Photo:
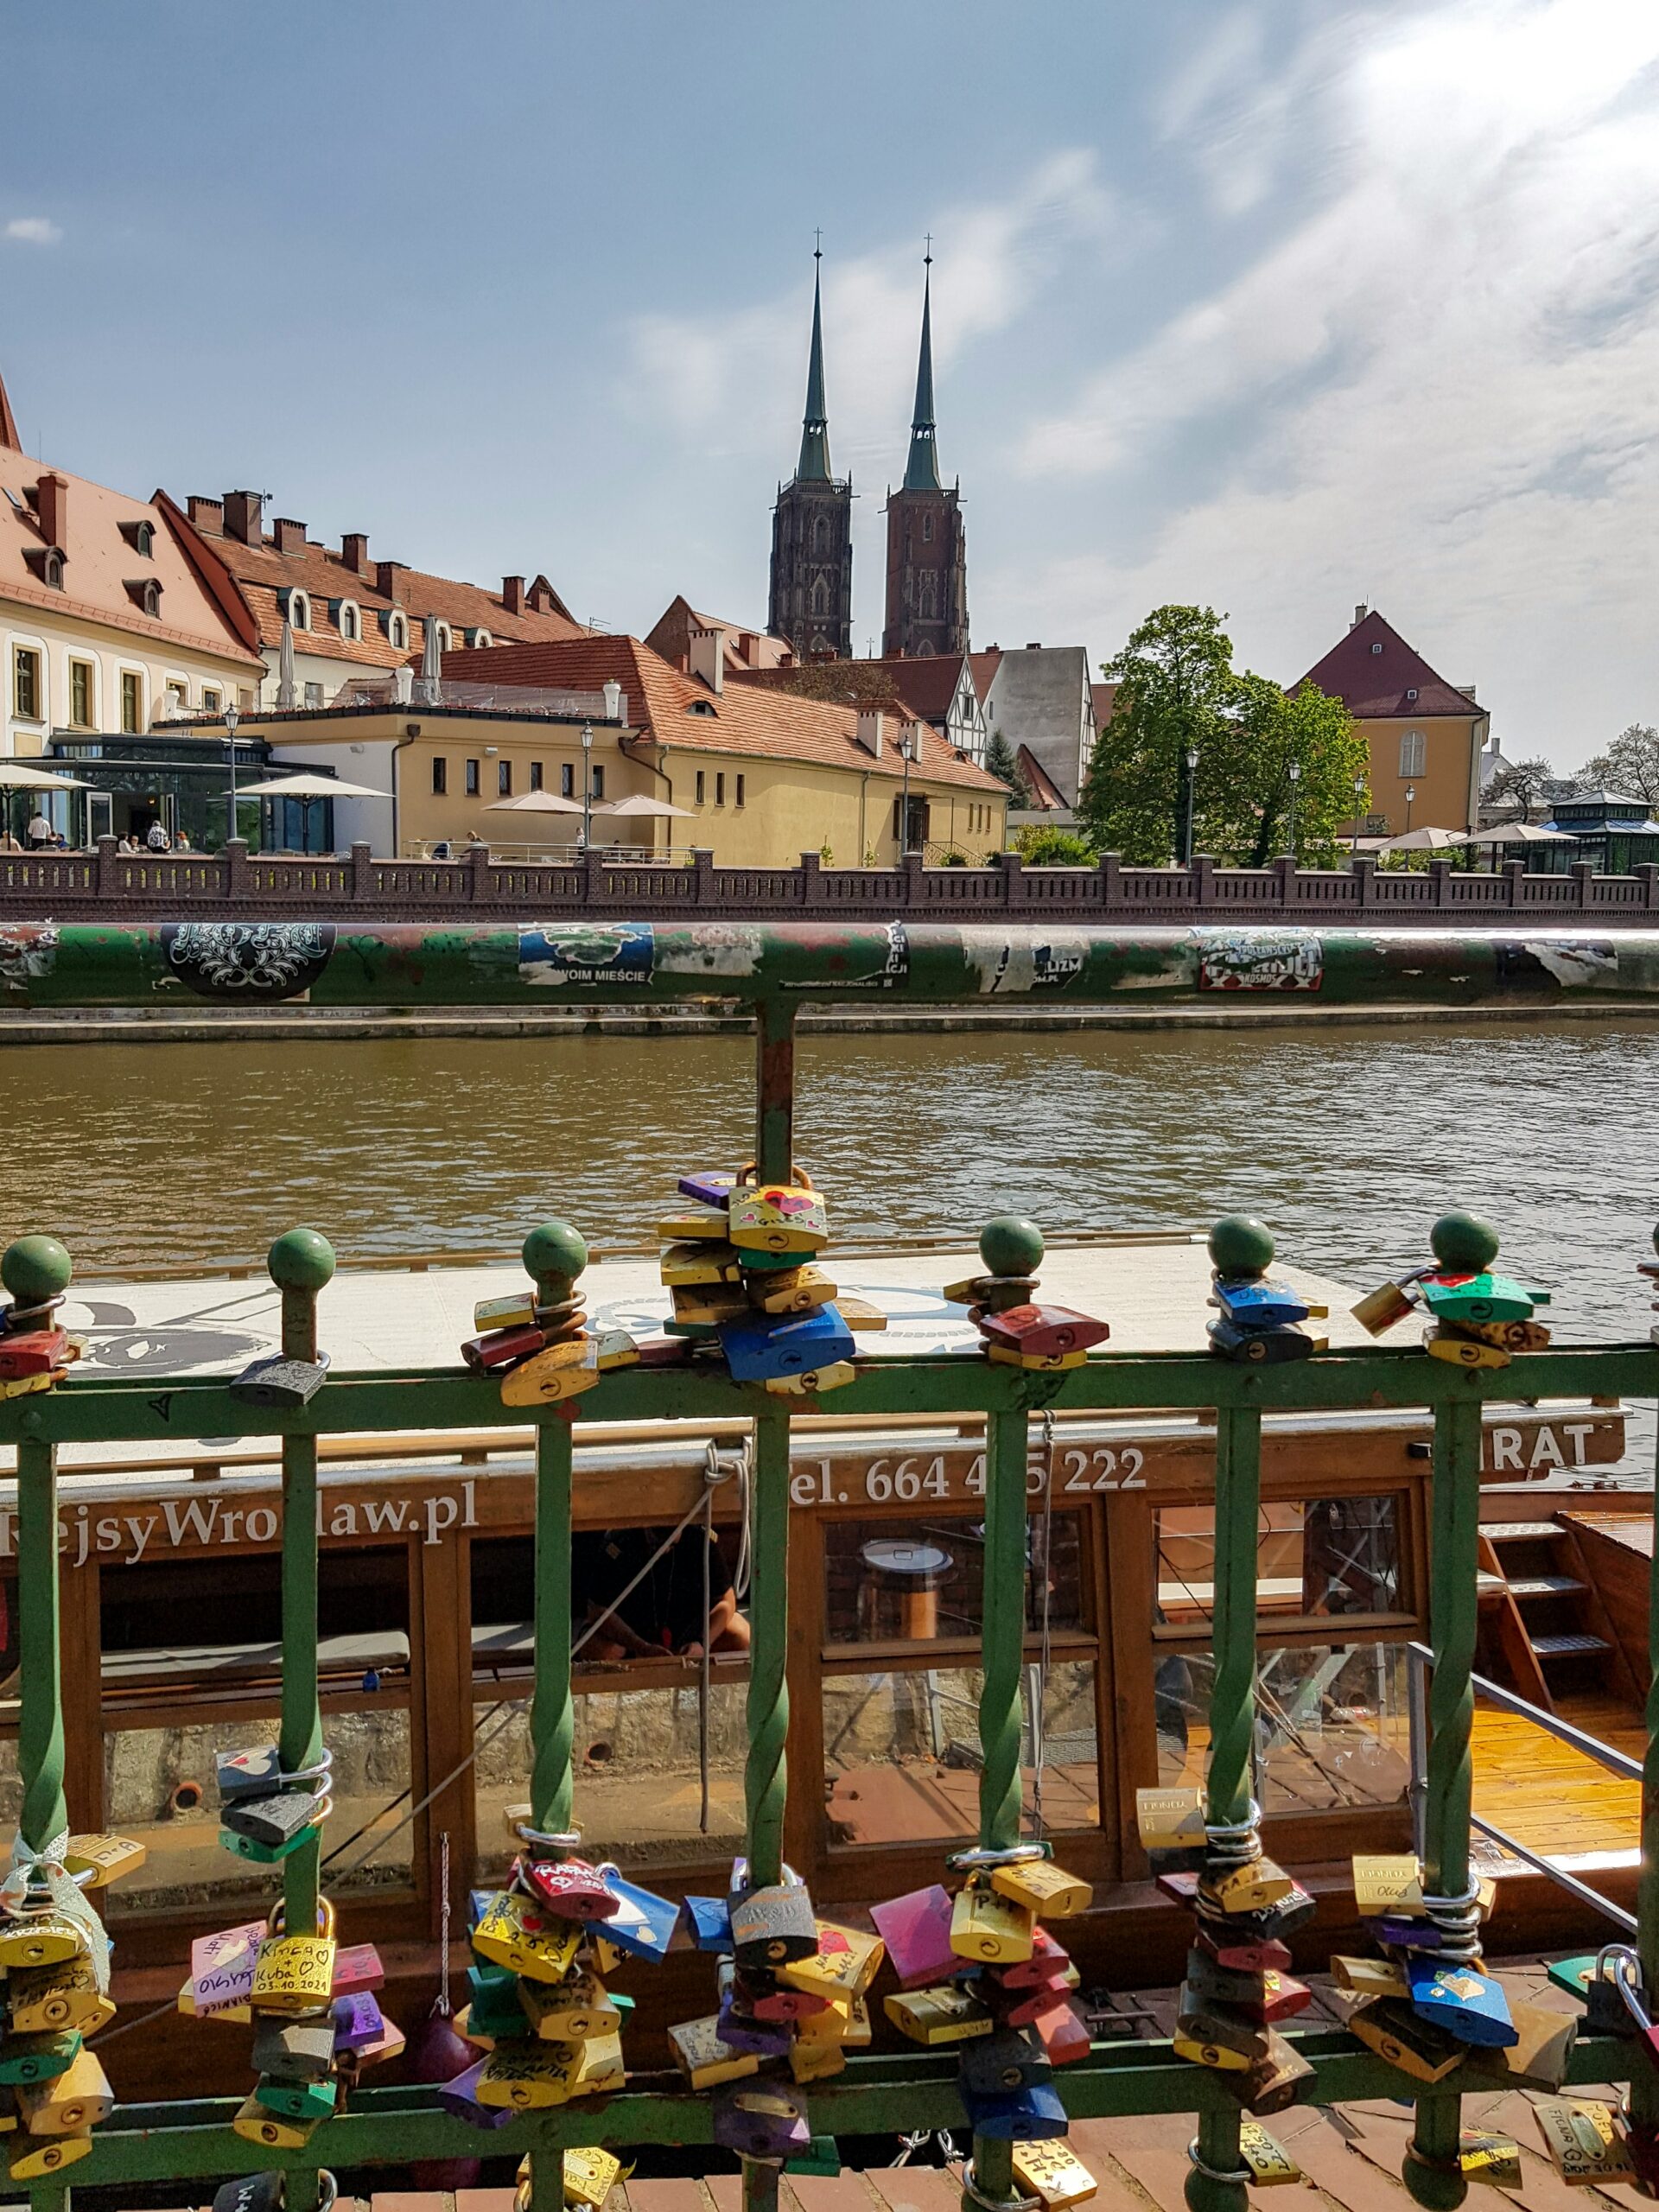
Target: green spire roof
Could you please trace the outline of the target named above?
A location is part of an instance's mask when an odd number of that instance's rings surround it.
[[[796,475],[799,481],[829,482],[832,476],[828,437],[821,324],[820,251],[815,252],[815,294],[807,392],[802,439]]]
[[[910,448],[904,484],[905,490],[942,490],[938,464],[931,338],[931,253],[925,260],[925,293],[916,397]]]

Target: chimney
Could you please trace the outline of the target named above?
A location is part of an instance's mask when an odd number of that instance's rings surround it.
[[[406,564],[381,560],[376,565],[376,585],[379,593],[397,606],[406,606],[408,600],[408,569]]]
[[[289,518],[276,518],[274,524],[276,551],[285,556],[302,555],[306,549],[306,530],[303,523]]]
[[[1366,617],[1369,611],[1367,604],[1363,601],[1355,605],[1353,621],[1350,627],[1357,626]]]
[[[245,491],[233,491],[225,493],[222,504],[225,533],[236,541],[257,548],[263,544],[263,495]]]
[[[689,671],[693,677],[703,681],[717,696],[722,693],[725,632],[717,626],[710,627],[692,627],[690,632]]]
[[[858,710],[856,730],[857,742],[876,760],[882,758],[884,717],[881,709],[861,705]]]
[[[48,545],[63,549],[67,541],[67,480],[56,472],[44,472],[40,478],[37,491],[38,512],[43,535]]]
[[[360,578],[366,578],[369,572],[368,550],[368,537],[366,533],[345,533],[341,540],[341,556],[343,563]]]
[[[1041,641],[1027,640],[1025,649],[1028,651],[1042,650]]]
[[[525,610],[525,578],[522,575],[509,575],[503,578],[502,598],[505,611],[510,614],[521,615]]]
[[[225,508],[223,500],[192,495],[188,499],[188,518],[197,530],[209,535],[223,535],[225,531]]]
[[[757,633],[740,632],[737,649],[740,658],[750,667],[759,666],[759,637]]]

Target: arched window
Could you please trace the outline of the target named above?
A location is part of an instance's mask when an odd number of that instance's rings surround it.
[[[343,640],[357,642],[360,635],[359,611],[354,602],[347,601],[341,603],[339,612],[339,631]]]
[[[931,543],[934,536],[934,517],[931,512],[925,512],[922,519],[922,536],[924,543]]]
[[[63,556],[56,548],[48,550],[45,557],[43,570],[44,581],[49,588],[61,589],[63,586]]]
[[[441,652],[447,652],[452,649],[452,635],[448,624],[437,620],[435,624],[437,643]]]
[[[137,526],[134,535],[135,550],[146,557],[153,557],[154,531],[153,525],[147,522],[140,522]]]
[[[290,626],[296,631],[308,631],[310,627],[310,607],[308,595],[302,591],[295,588],[289,593],[287,612]]]
[[[474,632],[471,642],[474,649],[483,649],[490,646],[493,644],[491,633],[486,629],[480,627]]]
[[[143,597],[143,611],[149,616],[158,617],[160,613],[160,587],[153,581],[149,581],[144,584]]]
[[[815,554],[823,555],[828,553],[830,543],[830,523],[827,515],[821,513],[815,519],[813,526],[813,550]]]
[[[935,620],[936,606],[936,579],[931,572],[924,573],[919,581],[918,613],[921,620]]]
[[[830,610],[828,585],[821,577],[813,584],[811,596],[811,613],[816,617],[826,616]]]
[[[400,613],[394,612],[390,617],[388,626],[389,642],[396,648],[406,650],[408,645],[408,627],[405,617]]]

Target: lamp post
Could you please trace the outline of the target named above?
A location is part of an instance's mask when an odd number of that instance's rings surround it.
[[[1416,796],[1414,784],[1408,784],[1404,795],[1406,806],[1405,824],[1405,833],[1409,834],[1411,824],[1411,810]]]
[[[1357,855],[1357,839],[1360,830],[1360,811],[1362,800],[1365,787],[1365,778],[1357,775],[1353,780],[1352,785],[1355,804],[1354,825],[1351,847],[1351,858]]]
[[[583,830],[582,849],[585,857],[589,849],[591,836],[592,779],[592,754],[594,744],[594,734],[591,723],[584,722],[581,734],[583,759]]]
[[[1199,756],[1197,746],[1189,745],[1182,753],[1185,773],[1178,865],[1191,867],[1193,849],[1196,774]]]
[[[227,802],[226,842],[235,839],[238,834],[236,755],[235,750],[236,736],[239,719],[238,710],[234,705],[226,705],[224,717],[226,728],[230,783]]]
[[[1301,772],[1301,765],[1299,760],[1293,760],[1288,763],[1287,772],[1289,783],[1287,849],[1293,859],[1297,855],[1296,832],[1296,807]]]
[[[911,819],[909,810],[908,790],[910,770],[912,755],[912,738],[908,728],[899,743],[899,751],[903,763],[899,849],[901,860],[911,849]]]

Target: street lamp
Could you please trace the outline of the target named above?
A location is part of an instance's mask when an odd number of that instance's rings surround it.
[[[1352,790],[1355,802],[1354,825],[1351,847],[1351,857],[1357,855],[1357,839],[1360,830],[1360,811],[1363,797],[1365,790],[1365,778],[1357,774],[1352,781]]]
[[[1185,772],[1180,844],[1179,860],[1179,865],[1191,867],[1194,837],[1194,821],[1196,773],[1199,755],[1197,746],[1187,746],[1183,755]]]
[[[236,838],[238,832],[236,760],[235,745],[239,717],[237,708],[233,704],[226,706],[224,717],[227,734],[227,747],[229,760],[230,787],[227,800],[227,842]]]
[[[1287,849],[1294,859],[1296,855],[1296,805],[1299,785],[1301,773],[1301,765],[1299,760],[1294,760],[1288,764],[1287,772],[1289,785]]]
[[[903,766],[899,847],[901,859],[911,849],[911,818],[909,810],[908,791],[910,770],[912,755],[912,736],[908,728],[899,743]]]
[[[1405,824],[1405,834],[1409,834],[1411,824],[1411,810],[1416,796],[1414,784],[1408,784],[1404,795],[1406,806]]]
[[[580,736],[583,753],[583,832],[582,849],[585,856],[589,848],[591,838],[592,777],[592,754],[594,739],[591,723],[584,722]]]

